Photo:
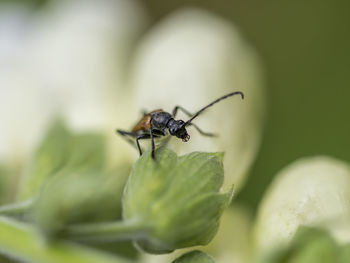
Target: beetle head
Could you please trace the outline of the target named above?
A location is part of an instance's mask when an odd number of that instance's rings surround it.
[[[181,120],[176,120],[178,121],[174,121],[169,129],[170,134],[177,137],[178,138],[182,139],[183,142],[187,142],[190,138],[185,127],[185,122]]]

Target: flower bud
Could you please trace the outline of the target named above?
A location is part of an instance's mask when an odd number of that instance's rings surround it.
[[[22,182],[19,192],[18,198],[22,200],[28,199],[33,196],[36,191],[40,188],[44,180],[50,175],[62,167],[66,161],[66,158],[68,153],[67,149],[71,136],[69,132],[65,126],[61,121],[55,121],[49,128],[45,137],[36,151],[26,174]]]
[[[128,174],[129,166],[119,167],[114,172],[92,171],[66,171],[64,170],[57,174],[46,183],[34,205],[32,216],[39,228],[49,237],[56,235],[66,225],[70,224],[109,221],[117,219],[120,215],[122,190]]]
[[[135,242],[139,247],[150,253],[166,253],[179,248],[208,244],[216,233],[218,228],[219,220],[224,209],[230,202],[233,194],[232,190],[226,193],[220,193],[224,178],[223,174],[222,153],[203,153],[195,152],[179,157],[173,152],[165,148],[161,148],[156,153],[156,161],[152,159],[149,152],[145,153],[134,165],[124,190],[123,203],[123,216],[125,220],[138,220],[149,226],[150,230],[146,238]]]
[[[8,183],[9,180],[7,174],[8,173],[4,168],[0,166],[0,204],[3,204],[6,198]]]
[[[287,245],[293,237],[298,228],[303,225],[320,227],[329,230],[336,239],[341,242],[346,242],[350,241],[349,221],[350,205],[350,169],[348,165],[340,161],[331,158],[323,157],[316,157],[302,159],[290,165],[277,175],[267,192],[260,206],[257,221],[255,228],[255,240],[258,254],[267,252],[283,245]]]
[[[104,164],[104,157],[105,145],[103,135],[86,133],[76,134],[72,134],[61,121],[56,121],[50,127],[45,138],[36,152],[20,188],[19,195],[19,200],[24,200],[33,197],[38,191],[46,180],[62,169],[70,171],[85,170],[91,171],[94,170],[101,170]]]

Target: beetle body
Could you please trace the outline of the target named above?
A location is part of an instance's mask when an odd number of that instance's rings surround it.
[[[202,112],[216,103],[231,96],[239,94],[243,100],[244,96],[243,92],[237,91],[238,92],[233,92],[221,97],[209,104],[204,107],[194,114],[189,113],[189,112],[180,106],[176,106],[173,110],[172,114],[166,112],[161,109],[158,109],[144,115],[142,119],[132,128],[131,132],[121,130],[117,130],[118,133],[123,136],[128,136],[136,138],[136,144],[139,151],[140,155],[142,155],[142,150],[139,143],[139,140],[144,139],[151,139],[152,143],[152,158],[155,158],[154,152],[155,150],[154,142],[154,138],[156,138],[170,134],[172,136],[182,139],[183,143],[189,141],[190,137],[187,132],[186,127],[189,126],[194,126],[201,135],[213,137],[215,135],[211,133],[204,132],[197,126],[192,122],[195,118],[201,114]],[[183,111],[187,115],[191,118],[185,122],[182,120],[175,120],[176,114],[179,109]],[[128,139],[129,142],[133,143],[133,142]]]
[[[147,114],[136,124],[132,130],[134,132],[141,134],[148,131],[152,128],[152,131],[165,137],[169,132],[173,136],[180,138],[186,143],[190,138],[187,132],[185,127],[183,127],[184,121],[180,120],[175,120],[171,114],[160,109],[159,110],[153,111]]]

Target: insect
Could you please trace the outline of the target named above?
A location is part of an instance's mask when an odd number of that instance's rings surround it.
[[[225,95],[217,99],[204,107],[198,111],[194,114],[188,113],[190,112],[180,106],[176,106],[173,110],[171,114],[160,109],[144,114],[143,118],[133,127],[131,131],[126,131],[117,129],[116,132],[126,138],[131,143],[135,145],[133,141],[129,138],[135,138],[137,147],[139,151],[140,157],[142,154],[142,150],[140,144],[138,140],[151,139],[152,151],[152,158],[155,159],[155,146],[154,139],[159,137],[168,135],[170,133],[171,136],[175,136],[185,142],[189,141],[190,136],[187,132],[186,127],[193,126],[201,135],[211,137],[217,136],[215,134],[202,131],[196,124],[192,123],[192,121],[207,109],[220,101],[232,96],[237,95],[241,95],[241,98],[244,99],[244,95],[242,91],[237,91]],[[175,120],[176,115],[179,109],[185,114],[191,118],[185,122],[182,120]]]

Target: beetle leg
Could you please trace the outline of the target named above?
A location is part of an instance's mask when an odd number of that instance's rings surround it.
[[[175,119],[177,112],[179,109],[189,117],[193,116],[193,114],[192,114],[188,111],[182,107],[180,106],[176,106],[173,110],[172,115]]]
[[[193,126],[202,136],[211,137],[217,137],[218,135],[213,133],[205,132],[199,128],[196,124],[192,123],[191,123],[187,126]]]
[[[154,160],[154,153],[155,147],[154,142],[154,138],[158,138],[160,136],[156,135],[155,135],[151,133],[150,134],[147,133],[139,135],[136,139],[136,143],[141,157],[142,153],[142,149],[140,145],[139,140],[144,139],[151,139],[152,141],[152,157]]]
[[[131,132],[120,130],[119,129],[115,131],[120,135],[129,143],[134,147],[136,147],[135,142],[134,144],[134,140],[131,140],[128,136],[135,138],[138,136],[135,132]]]
[[[145,117],[148,113],[148,111],[147,110],[143,108],[141,111],[142,116]]]
[[[136,139],[136,143],[139,151],[140,156],[141,156],[143,152],[142,153],[142,149],[139,143],[139,140],[144,139],[149,139],[150,137],[150,135],[148,134],[143,134],[139,135]]]
[[[140,134],[134,133],[136,132],[131,132],[120,130],[116,130],[116,132],[122,136],[131,144],[135,147],[135,145],[134,141],[128,138],[127,136],[130,136],[136,138],[136,146],[139,152],[140,156],[141,156],[143,152],[139,142],[139,140],[144,139],[151,139],[152,145],[152,159],[155,159],[155,147],[154,138],[160,138],[158,137],[163,136],[161,133],[157,134],[153,133],[152,125],[148,133]]]
[[[152,121],[150,124],[150,135],[152,147],[152,154],[151,152],[152,156],[153,161],[155,158],[155,148],[154,137],[155,136],[153,133]]]
[[[199,128],[196,124],[192,123],[191,123],[187,126],[193,126],[201,135],[209,137],[217,137],[218,135],[213,133],[205,132]],[[184,113],[189,117],[191,117],[194,115],[182,107],[180,106],[176,106],[173,111],[172,114],[172,115],[175,119],[176,113],[177,115],[178,110],[180,110]]]

